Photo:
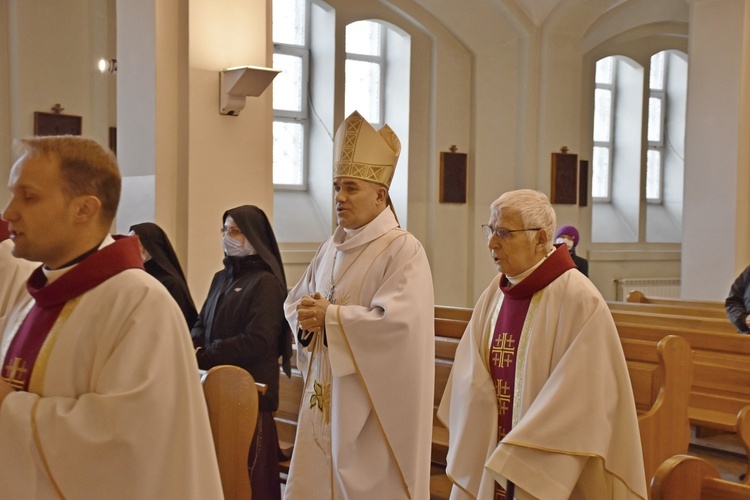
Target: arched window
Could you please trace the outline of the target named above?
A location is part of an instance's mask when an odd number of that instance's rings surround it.
[[[605,57],[596,62],[595,80],[592,167],[592,242],[681,242],[682,195],[687,67],[687,58],[684,53],[672,49],[654,53],[644,65],[628,57],[617,55]],[[646,211],[644,228],[641,214],[642,210]]]
[[[283,71],[274,81],[273,173],[274,177],[274,225],[277,239],[286,242],[319,242],[329,236],[333,222],[332,163],[333,137],[340,120],[334,119],[334,109],[344,110],[344,118],[356,109],[377,129],[386,123],[398,134],[402,144],[402,152],[390,192],[402,226],[406,226],[407,206],[410,52],[410,36],[397,27],[377,19],[363,19],[349,23],[340,30],[335,27],[341,22],[332,6],[319,0],[273,0],[274,67]],[[337,81],[336,61],[344,61],[343,81]],[[345,33],[345,39],[336,38],[336,33]]]

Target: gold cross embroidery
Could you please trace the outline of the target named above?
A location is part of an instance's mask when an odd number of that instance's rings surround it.
[[[310,409],[316,408],[322,413],[326,423],[330,423],[330,384],[322,384],[315,379],[313,387],[314,392],[310,397]]]
[[[491,358],[494,366],[502,368],[509,366],[513,359],[515,349],[513,345],[515,340],[505,332],[502,335],[497,337],[493,343],[491,351]]]
[[[507,434],[507,432],[503,426],[499,426],[498,430],[498,434],[500,439],[504,438]]]
[[[26,374],[28,371],[26,367],[26,362],[21,358],[16,357],[11,364],[4,366],[7,376],[2,377],[3,380],[11,385],[15,389],[22,389],[26,378]]]
[[[508,383],[501,379],[496,381],[496,395],[498,403],[498,408],[502,416],[509,409],[510,399],[511,401],[510,387]]]

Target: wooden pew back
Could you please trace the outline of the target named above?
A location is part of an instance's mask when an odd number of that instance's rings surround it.
[[[637,290],[632,290],[626,297],[626,302],[642,303],[659,304],[680,306],[687,307],[710,308],[724,311],[724,301],[714,301],[676,298],[666,298],[648,297],[643,293]]]
[[[609,308],[612,316],[616,323],[631,323],[649,326],[663,326],[670,327],[679,331],[693,329],[713,331],[719,333],[736,333],[736,328],[726,319],[697,316],[678,315],[652,312],[644,312],[629,310],[625,310],[614,308]]]
[[[639,412],[638,421],[644,459],[644,467],[647,480],[651,478],[661,463],[673,455],[687,452],[690,438],[690,426],[688,418],[688,403],[692,370],[692,353],[686,340],[674,335],[668,335],[656,343],[649,341],[621,338],[637,408]]]
[[[203,389],[206,401],[218,462],[224,496],[227,500],[251,499],[251,485],[247,467],[247,458],[257,422],[258,410],[258,390],[252,376],[245,370],[236,366],[222,365],[210,369],[203,378]]]
[[[703,307],[692,305],[684,305],[653,303],[640,303],[616,301],[607,301],[611,310],[645,312],[664,314],[676,316],[682,316],[708,318],[718,319],[731,325],[727,317],[725,310],[711,307]],[[736,330],[735,326],[730,326],[730,330]]]

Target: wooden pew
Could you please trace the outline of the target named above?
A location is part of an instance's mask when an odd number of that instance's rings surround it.
[[[643,312],[610,308],[610,311],[615,322],[638,324],[649,326],[665,326],[681,331],[685,329],[693,329],[730,334],[737,334],[736,329],[732,323],[727,319],[713,318],[708,317],[679,315],[651,312]]]
[[[750,486],[727,481],[721,479],[719,473],[713,465],[700,458],[687,455],[678,455],[668,459],[658,468],[651,484],[651,500],[658,500],[750,500]]]
[[[688,342],[678,336],[670,335],[661,339],[658,343],[621,337],[638,413],[639,428],[644,458],[644,465],[647,481],[651,478],[661,463],[673,455],[687,452],[690,439],[690,424],[688,418],[688,403],[692,370],[692,355]]]
[[[694,353],[693,362],[693,375],[690,393],[688,413],[691,424],[736,433],[748,455],[748,472],[750,472],[750,394],[750,336],[745,335],[717,333],[712,331],[683,329],[679,330],[668,327],[615,322],[621,336],[648,341],[654,341],[670,334],[678,335],[686,340]],[[750,484],[750,474],[746,474],[745,482]]]
[[[645,294],[637,290],[632,290],[626,297],[626,302],[657,304],[704,308],[717,309],[725,312],[725,306],[723,301],[696,300],[694,299],[668,298],[647,297]]]
[[[218,461],[224,497],[229,500],[251,499],[251,486],[247,466],[247,459],[258,416],[258,390],[252,376],[245,370],[236,366],[222,365],[210,369],[203,377],[203,389],[207,405],[211,428]]]
[[[731,326],[727,327],[732,331],[736,331],[736,327],[734,327],[728,319],[725,310],[716,308],[687,305],[664,304],[658,303],[643,303],[615,301],[607,301],[611,310],[646,312],[683,316],[720,319]]]

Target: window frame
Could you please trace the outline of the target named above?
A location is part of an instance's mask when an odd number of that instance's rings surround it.
[[[304,20],[305,28],[304,45],[299,45],[273,42],[274,54],[288,55],[302,58],[302,71],[300,99],[300,111],[281,110],[273,109],[273,122],[302,123],[302,168],[300,184],[287,184],[273,183],[273,190],[298,191],[307,191],[308,187],[310,128],[309,97],[310,71],[311,9],[311,0],[305,0],[304,5]]]
[[[601,83],[595,81],[594,92],[598,89],[610,90],[609,125],[609,141],[599,141],[593,140],[592,155],[593,159],[593,148],[599,147],[606,148],[608,153],[608,173],[607,194],[603,197],[596,197],[593,195],[593,160],[592,162],[592,202],[597,203],[611,203],[612,199],[613,174],[614,170],[613,160],[614,156],[614,143],[615,131],[614,127],[615,121],[615,112],[617,96],[616,88],[618,59],[617,56],[608,56],[613,58],[612,67],[611,82],[607,83]]]
[[[660,131],[658,140],[647,140],[648,144],[647,146],[649,151],[659,151],[659,164],[658,166],[659,174],[658,197],[648,197],[648,189],[646,189],[645,199],[648,204],[659,205],[663,203],[664,187],[665,141],[667,123],[666,122],[668,101],[666,85],[668,81],[669,61],[668,54],[664,54],[662,61],[663,65],[661,89],[652,89],[650,86],[650,67],[649,74],[649,101],[653,98],[660,100],[661,104]],[[654,56],[659,53],[654,53],[649,61],[653,61]],[[650,117],[646,117],[648,122]],[[647,180],[648,169],[646,171]],[[648,168],[648,161],[646,167]]]
[[[378,110],[380,117],[380,122],[374,122],[368,121],[376,130],[382,127],[385,122],[385,90],[387,74],[386,68],[387,32],[387,28],[381,20],[364,19],[348,23],[347,27],[352,24],[359,22],[369,22],[377,25],[380,32],[380,55],[376,56],[345,51],[345,60],[349,60],[373,63],[378,65],[380,75],[379,88],[379,103]],[[344,91],[346,94],[346,87]]]

